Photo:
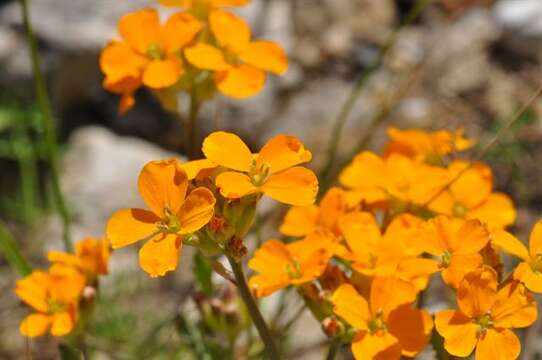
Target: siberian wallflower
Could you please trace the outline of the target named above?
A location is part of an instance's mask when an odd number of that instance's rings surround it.
[[[480,163],[469,164],[467,161],[454,161],[449,166],[450,178],[454,179],[461,174],[452,184],[429,204],[429,208],[434,212],[450,216],[468,219],[477,219],[486,224],[491,228],[496,227],[505,227],[510,225],[515,221],[516,213],[512,200],[505,194],[492,191],[493,187],[493,179],[491,170],[487,165]]]
[[[215,199],[211,191],[202,187],[195,188],[187,194],[189,184],[187,175],[177,160],[166,160],[162,161],[151,161],[143,168],[140,174],[138,184],[140,194],[151,211],[137,208],[118,210],[110,219],[107,225],[106,234],[114,249],[126,246],[141,240],[147,240],[139,252],[140,265],[151,277],[162,276],[167,272],[175,270],[177,266],[184,236],[197,231],[207,224],[212,217],[214,212]]]
[[[510,329],[527,327],[534,323],[537,317],[537,308],[533,298],[528,294],[523,285],[515,281],[509,282],[498,290],[497,275],[494,270],[488,267],[484,267],[466,275],[462,281],[457,292],[457,310],[445,310],[438,313],[435,319],[436,329],[445,340],[444,347],[450,354],[460,357],[468,357],[476,347],[475,360],[514,360],[520,355],[521,345],[519,339]]]
[[[159,14],[154,9],[144,9],[122,16],[117,27],[122,39],[111,42],[102,52],[100,59],[100,67],[105,75],[104,88],[110,91],[122,95],[119,108],[122,113],[128,110],[135,104],[134,92],[143,85],[155,90],[170,87],[178,82],[183,72],[182,48],[190,43],[203,27],[203,23],[187,13],[177,13],[171,16],[164,25],[160,25]]]
[[[224,197],[231,199],[236,199],[253,194],[262,193],[280,202],[292,205],[307,206],[313,203],[318,190],[318,181],[315,175],[311,170],[297,165],[310,161],[312,157],[311,152],[305,149],[302,143],[295,136],[280,135],[273,138],[264,145],[258,154],[252,154],[246,144],[237,136],[231,133],[223,132],[214,132],[203,141],[203,152],[207,159],[221,166],[234,171],[226,171],[219,174],[216,178],[215,183]]]
[[[432,132],[416,129],[401,130],[396,128],[390,127],[387,131],[390,141],[385,147],[383,156],[387,157],[393,153],[399,153],[412,158],[434,164],[441,164],[444,156],[457,152],[465,150],[473,146],[474,141],[464,138],[462,129],[459,129],[454,132],[446,130],[441,130]]]
[[[328,261],[333,254],[333,239],[331,239],[324,233],[318,232],[314,232],[304,239],[287,244],[275,239],[267,241],[255,252],[254,256],[248,263],[249,268],[257,272],[249,281],[249,285],[256,297],[261,297],[269,295],[274,292],[290,285],[300,285],[314,280],[320,276],[326,268]]]
[[[185,49],[186,60],[199,69],[214,71],[218,90],[225,95],[239,99],[245,98],[256,94],[262,89],[265,83],[265,71],[280,75],[287,71],[288,63],[287,58],[282,48],[274,42],[261,40],[251,41],[251,31],[249,25],[241,18],[233,14],[219,10],[213,10],[209,16],[209,27],[216,40],[216,44],[199,42],[193,46]]]
[[[454,288],[457,288],[464,276],[482,265],[482,257],[479,252],[490,242],[490,234],[486,227],[477,220],[465,220],[450,218],[443,216],[429,220],[427,227],[427,233],[419,238],[420,245],[424,248],[425,252],[439,258],[434,260],[436,269],[442,269],[441,275],[445,283]]]
[[[336,235],[340,233],[338,221],[342,215],[346,212],[347,208],[346,200],[344,190],[337,187],[332,187],[326,193],[318,206],[314,205],[304,206],[295,206],[289,209],[280,227],[280,232],[289,236],[305,236],[317,230],[326,230]]]
[[[394,278],[375,278],[372,283],[370,292],[369,301],[360,295],[351,284],[343,284],[333,293],[332,300],[335,314],[342,318],[358,332],[352,343],[352,351],[356,359],[363,360],[375,360],[380,359],[399,360],[401,355],[413,357],[423,350],[427,343],[433,327],[431,316],[424,310],[413,309],[410,304],[416,299],[416,291],[410,283]]]
[[[17,281],[15,291],[18,297],[35,311],[23,319],[20,325],[20,331],[24,336],[32,337],[44,335],[48,331],[55,336],[64,336],[71,332],[77,322],[78,314],[78,299],[85,285],[85,276],[75,268],[59,265],[54,265],[47,271],[36,270],[24,278]]]

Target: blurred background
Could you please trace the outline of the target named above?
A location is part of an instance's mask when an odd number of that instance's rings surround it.
[[[378,149],[386,139],[386,127],[439,129],[464,127],[466,135],[487,143],[542,82],[542,0],[434,0],[415,20],[401,30],[383,60],[372,72],[346,123],[339,149],[340,160],[345,162],[369,130],[366,148]],[[150,92],[139,91],[135,108],[123,116],[117,113],[118,97],[102,90],[98,59],[101,48],[116,35],[116,21],[127,12],[156,4],[150,0],[32,0],[30,10],[51,98],[61,147],[61,182],[72,214],[74,238],[103,236],[104,224],[115,209],[140,205],[135,183],[140,169],[148,160],[183,156],[183,131],[178,119],[164,111]],[[277,132],[297,134],[315,155],[311,166],[321,170],[337,113],[348,96],[356,79],[378,61],[380,51],[416,3],[410,0],[253,0],[251,5],[238,12],[252,24],[254,37],[276,40],[287,50],[291,65],[285,77],[269,78],[264,92],[247,101],[237,102],[218,97],[206,104],[198,124],[201,138],[213,130],[222,129],[236,132],[255,148]],[[45,265],[44,251],[61,248],[61,221],[52,209],[44,151],[40,141],[39,112],[36,105],[32,71],[18,2],[0,0],[0,216],[21,244],[23,251],[35,265]],[[179,335],[170,327],[177,309],[195,307],[189,299],[192,286],[190,271],[178,271],[161,280],[151,280],[138,268],[136,249],[124,249],[112,255],[110,275],[105,281],[101,308],[89,342],[102,359],[168,359]],[[515,231],[525,240],[542,207],[542,144],[542,102],[537,101],[485,158],[495,173],[496,188],[511,195],[519,209]],[[13,296],[14,278],[8,266],[0,258],[0,359],[23,359],[25,342],[16,329],[25,312]],[[320,359],[320,345],[325,339],[318,324],[307,313],[292,331],[291,358]],[[277,233],[276,226],[282,213],[275,204],[263,204],[259,218],[267,220],[257,233],[265,240]],[[542,342],[536,340],[542,324],[537,323],[523,337],[530,345],[523,358],[538,359],[542,356]],[[39,359],[56,358],[55,339],[43,338],[33,345],[40,348]],[[192,258],[186,249],[180,268],[190,269]],[[262,305],[272,309],[276,300],[272,298]]]

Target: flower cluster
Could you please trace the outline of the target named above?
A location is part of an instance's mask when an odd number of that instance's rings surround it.
[[[80,318],[80,314],[89,309],[98,287],[98,276],[108,274],[109,245],[106,240],[99,240],[91,238],[80,240],[76,245],[74,254],[57,251],[49,251],[48,256],[51,265],[47,271],[35,270],[29,275],[17,281],[15,293],[23,302],[33,309],[34,313],[27,316],[20,324],[20,331],[24,336],[32,337],[44,335],[48,331],[55,336],[64,336],[73,331]]]
[[[265,85],[266,71],[279,75],[286,73],[288,63],[285,53],[278,45],[270,41],[252,39],[249,25],[240,17],[223,9],[224,6],[239,6],[247,4],[250,0],[159,0],[160,5],[172,7],[180,7],[184,9],[170,16],[162,24],[157,10],[149,8],[124,15],[117,24],[120,39],[112,41],[102,52],[99,65],[105,75],[104,86],[108,91],[121,95],[119,110],[124,113],[135,104],[134,93],[143,86],[151,89],[168,108],[174,108],[171,103],[175,103],[176,95],[179,91],[187,91],[200,102],[211,97],[216,90],[229,97],[240,99],[257,94]]]
[[[254,219],[256,204],[263,194],[283,203],[302,206],[313,203],[318,189],[318,183],[314,173],[300,164],[310,161],[312,156],[298,139],[292,136],[280,135],[269,140],[257,154],[253,154],[242,140],[234,134],[223,132],[215,132],[208,136],[203,143],[202,151],[207,158],[184,163],[174,160],[151,161],[143,169],[139,177],[139,192],[149,209],[124,209],[114,213],[107,225],[106,234],[114,249],[126,246],[141,240],[146,241],[139,253],[140,266],[152,277],[162,276],[177,268],[180,254],[183,243],[197,247],[208,254],[225,254],[235,257],[242,256],[245,250],[241,240],[248,231]]]
[[[405,131],[392,128],[388,131],[390,139],[382,155],[366,151],[359,154],[342,171],[339,178],[343,187],[333,187],[326,192],[318,205],[294,206],[287,213],[280,227],[281,233],[295,241],[286,242],[275,239],[265,242],[255,253],[248,266],[256,272],[249,282],[255,296],[262,297],[288,286],[296,286],[312,312],[321,322],[326,334],[344,343],[351,343],[354,356],[359,359],[399,359],[403,356],[414,357],[424,349],[434,328],[444,339],[444,347],[453,356],[467,357],[476,347],[476,359],[516,359],[520,352],[520,342],[510,329],[530,326],[537,318],[537,307],[529,291],[542,292],[542,224],[537,224],[531,237],[530,250],[505,229],[515,221],[516,213],[511,199],[505,194],[494,192],[491,169],[483,163],[457,159],[457,153],[473,146],[473,142],[463,137],[462,132],[409,130]],[[425,309],[419,308],[418,295],[426,290],[435,274],[455,295],[458,309],[438,312],[434,319]],[[513,272],[504,278],[502,260],[503,252],[514,255],[523,260]]]

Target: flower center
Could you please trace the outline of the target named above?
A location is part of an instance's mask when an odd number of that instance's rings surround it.
[[[537,274],[542,274],[542,254],[537,254],[536,256],[532,258],[531,263],[531,267],[534,273],[535,272]]]
[[[368,325],[368,329],[371,334],[374,334],[381,331],[387,331],[387,327],[382,317],[382,313],[380,311],[378,314],[369,320]]]
[[[441,255],[441,264],[439,264],[443,267],[447,267],[450,265],[452,258],[452,254],[449,250],[445,250]]]
[[[479,326],[478,332],[478,336],[480,336],[486,332],[486,331],[494,326],[494,322],[493,320],[490,312],[488,312],[473,320],[473,324],[474,323]]]
[[[155,60],[161,60],[165,58],[164,53],[159,45],[155,43],[152,43],[147,49],[147,55],[150,59]]]
[[[64,311],[66,307],[65,304],[62,303],[52,299],[49,299],[48,302],[48,308],[50,313],[56,313]]]
[[[455,217],[464,217],[466,214],[468,210],[464,205],[458,202],[456,202],[453,206],[452,212]]]
[[[303,275],[301,266],[298,260],[294,259],[292,263],[286,265],[286,271],[290,279],[298,279],[302,277]]]
[[[270,174],[270,166],[267,164],[262,164],[258,165],[255,160],[253,160],[251,166],[249,173],[249,177],[251,178],[251,182],[256,186],[261,186],[268,178]]]
[[[181,224],[176,214],[174,214],[168,206],[164,210],[165,219],[157,223],[156,224],[156,225],[159,229],[160,230],[164,232],[177,233],[181,230]]]

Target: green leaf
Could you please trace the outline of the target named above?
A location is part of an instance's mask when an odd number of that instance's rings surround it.
[[[452,358],[444,348],[444,338],[435,330],[437,329],[433,329],[431,340],[431,344],[433,348],[434,352],[434,358],[438,360],[449,360]]]
[[[58,345],[58,348],[61,360],[79,360],[83,359],[81,352],[68,344],[62,343]]]
[[[214,286],[213,287],[212,276],[213,270],[210,261],[199,252],[197,252],[194,257],[194,274],[197,286],[199,290],[210,296],[212,295]]]
[[[22,254],[17,243],[11,234],[4,225],[0,222],[0,251],[4,256],[12,269],[21,276],[25,276],[29,274],[32,270],[32,269]]]

